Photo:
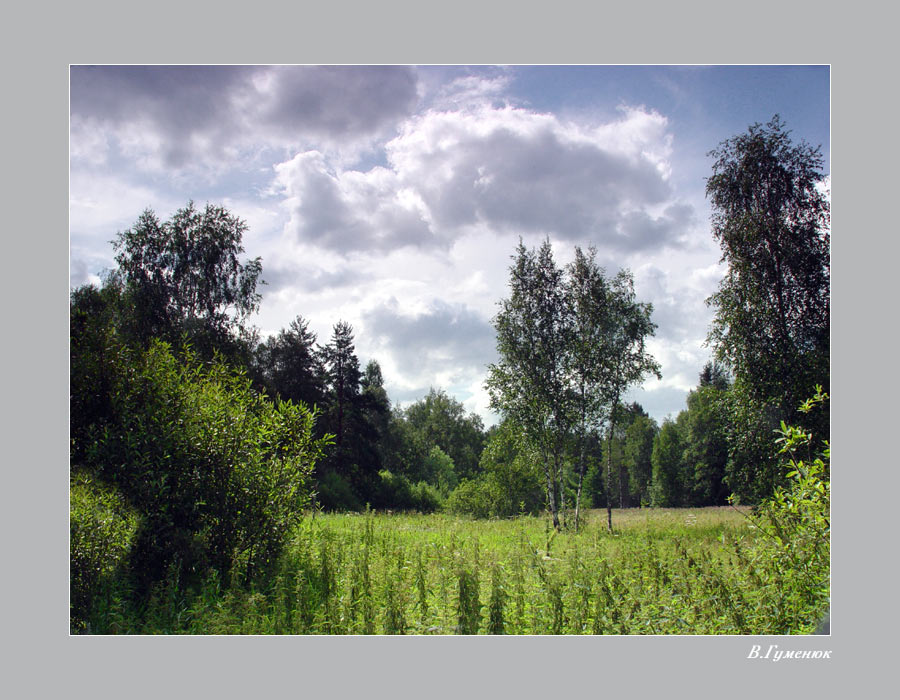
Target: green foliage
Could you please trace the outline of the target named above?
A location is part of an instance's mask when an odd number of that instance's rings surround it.
[[[433,485],[445,496],[456,487],[458,480],[452,459],[436,444],[431,450],[425,460],[423,467],[427,482]]]
[[[685,414],[685,447],[684,456],[687,482],[686,486],[688,503],[692,505],[721,505],[725,503],[727,493],[724,481],[728,459],[727,429],[725,404],[727,392],[711,383],[704,385],[701,376],[701,386],[689,393],[687,400],[687,410]]]
[[[409,491],[414,510],[423,513],[429,513],[441,510],[445,499],[444,493],[431,484],[424,481],[420,481],[410,487]]]
[[[514,421],[541,455],[547,486],[547,500],[554,526],[559,527],[557,494],[561,489],[561,459],[571,426],[567,352],[570,347],[571,324],[570,314],[563,288],[563,272],[554,263],[551,244],[546,240],[538,251],[528,250],[520,240],[510,271],[510,296],[500,302],[500,310],[493,320],[497,340],[498,362],[489,366],[485,385],[490,397],[492,408]]]
[[[334,446],[328,451],[319,472],[335,472],[349,483],[360,502],[376,502],[379,497],[375,492],[379,487],[379,472],[384,468],[381,441],[386,435],[390,406],[383,385],[380,367],[377,362],[370,362],[364,373],[360,371],[359,360],[355,352],[353,328],[348,323],[341,321],[334,325],[332,339],[321,351],[322,365],[325,369],[326,387],[323,427],[335,436]]]
[[[377,508],[404,511],[418,511],[424,513],[432,512],[440,509],[443,499],[440,492],[433,486],[423,481],[418,482],[413,486],[405,476],[394,474],[388,470],[381,470],[378,475],[379,480],[373,494],[373,506]]]
[[[256,290],[262,267],[259,257],[242,264],[238,257],[243,253],[242,238],[247,229],[246,224],[222,207],[208,204],[201,212],[191,203],[177,211],[169,221],[162,222],[151,210],[145,210],[131,228],[117,234],[114,244],[118,268],[115,275],[124,285],[135,309],[131,319],[136,336],[146,345],[154,337],[177,343],[185,332],[196,348],[208,359],[215,349],[222,353],[226,348],[233,348],[243,329],[243,321],[258,308],[262,296]]]
[[[725,480],[729,488],[744,503],[758,503],[771,495],[776,487],[783,479],[783,472],[780,468],[777,452],[771,440],[772,433],[778,428],[783,412],[774,401],[760,401],[755,399],[743,380],[737,379],[725,398],[724,407],[726,413],[725,432],[728,449],[728,460],[725,471]]]
[[[347,478],[358,487],[362,477],[357,471],[359,467],[358,453],[354,449],[356,442],[353,438],[356,431],[361,375],[358,358],[355,353],[353,329],[349,323],[340,321],[334,326],[332,340],[322,350],[322,361],[325,368],[328,394],[325,422],[328,430],[335,435],[335,446],[329,452],[322,466],[324,470],[332,470]]]
[[[639,504],[649,504],[651,499],[650,493],[652,481],[652,453],[654,439],[658,431],[655,421],[647,416],[636,416],[630,425],[626,428],[624,450],[624,460],[629,478],[629,488]]]
[[[505,589],[502,580],[502,570],[496,565],[492,568],[491,589],[490,599],[488,607],[488,622],[487,633],[496,635],[504,634],[506,629],[505,618],[505,610],[509,596]]]
[[[324,369],[315,346],[316,335],[308,329],[308,321],[299,316],[290,323],[289,327],[270,337],[258,346],[255,353],[253,368],[259,382],[271,396],[276,396],[296,403],[301,402],[309,406],[322,406],[324,398]]]
[[[473,635],[478,634],[481,618],[481,605],[479,599],[479,585],[477,573],[462,569],[458,573],[458,591],[457,604],[458,624],[457,629],[459,634],[466,635]]]
[[[95,601],[106,596],[114,585],[116,575],[126,563],[139,523],[139,517],[116,490],[98,483],[86,474],[78,473],[72,475],[70,483],[70,626],[73,633],[85,630],[90,620],[90,614]]]
[[[509,420],[505,420],[497,427],[491,430],[480,463],[481,474],[474,480],[463,480],[447,499],[446,507],[449,512],[483,518],[490,517],[508,517],[523,513],[539,513],[545,504],[538,456],[521,434],[516,425]]]
[[[424,479],[423,465],[430,449],[427,445],[423,434],[407,420],[405,411],[396,406],[391,412],[388,422],[387,430],[382,443],[385,466],[392,472],[402,474],[413,480]]]
[[[577,498],[581,494],[581,480],[587,468],[585,446],[589,432],[608,419],[610,442],[613,436],[620,399],[627,388],[649,374],[659,374],[658,365],[646,350],[645,338],[653,334],[656,325],[651,322],[652,305],[636,302],[632,274],[624,269],[609,281],[596,263],[593,249],[586,255],[576,247],[576,261],[564,271],[555,266],[549,239],[537,250],[528,250],[520,240],[510,271],[510,297],[500,301],[500,310],[493,320],[497,335],[498,362],[489,366],[485,385],[491,399],[491,407],[515,422],[542,459],[546,488],[546,498],[554,527],[560,528],[559,511],[565,509],[567,482],[565,457],[574,436],[579,441]],[[627,481],[624,470],[619,471],[621,502],[626,501]],[[608,482],[605,491],[609,497],[611,489]],[[609,483],[610,464],[606,472]]]
[[[309,477],[327,439],[313,440],[314,414],[304,406],[280,401],[274,403],[252,390],[248,378],[219,361],[206,365],[187,349],[178,360],[166,344],[155,340],[146,352],[132,351],[116,377],[110,392],[112,421],[91,428],[92,440],[86,450],[86,464],[108,483],[115,484],[143,517],[133,554],[132,568],[146,582],[161,579],[171,563],[178,562],[189,571],[212,565],[224,578],[239,560],[247,574],[272,563],[309,497]]]
[[[762,534],[743,556],[755,579],[760,585],[753,596],[755,604],[766,610],[772,634],[784,629],[795,629],[811,632],[828,609],[830,590],[830,449],[827,441],[823,441],[821,450],[813,451],[813,434],[801,428],[782,423],[777,432],[787,483],[776,488],[774,494],[757,508],[753,521]],[[823,405],[829,398],[818,385],[815,396],[801,404],[799,411],[806,414]]]
[[[494,494],[491,487],[491,483],[484,479],[477,479],[473,480],[463,479],[457,487],[448,497],[445,503],[445,509],[451,513],[469,515],[478,518],[488,518],[494,514]]]
[[[663,423],[654,442],[652,453],[653,480],[652,487],[652,502],[655,507],[676,507],[682,505],[685,497],[684,464],[683,460],[684,444],[679,425],[667,418]]]
[[[117,588],[91,618],[94,632],[226,634],[453,634],[458,633],[503,634],[805,634],[827,605],[827,598],[817,597],[814,605],[805,604],[796,587],[802,578],[788,571],[790,558],[772,560],[754,554],[777,543],[746,517],[747,510],[726,507],[684,510],[649,509],[620,511],[615,537],[606,532],[605,519],[589,512],[580,533],[553,530],[545,519],[531,516],[487,522],[438,514],[318,514],[296,527],[272,576],[249,589],[224,584],[213,574],[193,585],[174,575],[159,585],[142,608],[123,606]],[[817,559],[814,581],[827,571],[827,554]]]
[[[473,413],[466,414],[463,404],[443,391],[432,388],[424,398],[410,405],[395,419],[404,421],[406,430],[400,429],[413,444],[409,449],[401,446],[400,450],[411,449],[416,453],[414,457],[405,466],[412,478],[423,478],[437,485],[427,472],[416,474],[422,462],[436,446],[452,460],[454,472],[458,478],[473,477],[478,473],[478,464],[484,442],[484,431],[481,418]]]
[[[729,485],[745,498],[755,500],[768,496],[781,479],[768,437],[782,420],[793,424],[798,418],[796,407],[818,382],[828,386],[830,371],[830,203],[822,186],[825,179],[821,152],[804,143],[793,144],[782,120],[776,115],[767,125],[752,124],[747,131],[724,142],[709,155],[716,159],[706,190],[712,206],[712,228],[729,269],[717,292],[706,301],[717,311],[709,336],[718,358],[732,371],[735,378],[731,409]],[[816,418],[818,433],[828,433],[828,413],[824,412]]]
[[[327,471],[317,478],[317,488],[316,501],[323,509],[331,511],[336,510],[348,510],[357,512],[362,510],[362,506],[348,481],[337,473]]]

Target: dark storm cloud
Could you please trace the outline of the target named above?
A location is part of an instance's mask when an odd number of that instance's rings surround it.
[[[208,128],[210,124],[233,119],[230,97],[239,86],[247,85],[251,76],[259,69],[242,67],[198,66],[72,66],[71,71],[70,109],[73,115],[96,118],[116,122],[127,122],[139,117],[148,118],[160,124],[174,136]]]
[[[414,71],[407,67],[373,66],[323,66],[319,67],[277,67],[272,70],[273,97],[260,111],[261,122],[287,135],[299,132],[312,134],[329,139],[368,134],[379,131],[407,115],[414,109],[417,99],[417,81]]]
[[[195,66],[76,66],[71,68],[70,107],[72,117],[100,124],[113,130],[134,127],[141,131],[136,136],[153,137],[159,140],[163,164],[172,167],[182,166],[198,151],[192,140],[200,136],[207,142],[206,149],[217,157],[239,129],[239,114],[234,99],[239,92],[250,88],[250,80],[256,69],[241,67]]]
[[[374,339],[393,356],[397,364],[408,375],[416,377],[454,369],[483,371],[487,364],[495,360],[495,333],[492,326],[475,312],[460,304],[451,304],[435,299],[426,312],[415,316],[403,315],[396,300],[369,311],[364,317],[365,333]]]
[[[147,138],[151,148],[159,148],[164,165],[175,167],[186,165],[191,157],[224,158],[230,149],[266,145],[299,145],[317,139],[339,146],[380,132],[413,110],[417,97],[415,73],[409,68],[350,66],[326,67],[309,66],[267,67],[197,66],[76,66],[71,69],[71,117],[115,131],[121,129],[120,140]],[[128,128],[137,129],[137,133],[125,134]]]

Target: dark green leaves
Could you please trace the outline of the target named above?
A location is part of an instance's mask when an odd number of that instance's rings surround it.
[[[239,332],[245,318],[257,310],[261,299],[256,289],[262,268],[259,257],[241,264],[239,257],[243,252],[242,237],[247,225],[222,207],[208,204],[201,212],[190,201],[186,207],[177,211],[169,221],[163,222],[148,208],[131,228],[118,234],[113,243],[116,250],[117,275],[124,283],[134,302],[137,335],[146,344],[153,336],[176,343],[185,332],[207,356]]]

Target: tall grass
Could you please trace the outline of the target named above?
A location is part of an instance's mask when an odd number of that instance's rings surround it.
[[[113,600],[95,620],[94,631],[142,633],[289,634],[741,634],[811,632],[828,600],[798,605],[794,591],[779,591],[757,553],[759,530],[745,514],[729,507],[685,510],[634,510],[615,513],[616,531],[607,533],[602,513],[590,513],[579,534],[548,531],[544,519],[526,516],[508,520],[477,521],[439,514],[419,515],[333,514],[308,519],[295,530],[274,577],[265,587],[247,589],[210,579],[197,589],[181,589],[176,579],[159,586],[141,610]]]

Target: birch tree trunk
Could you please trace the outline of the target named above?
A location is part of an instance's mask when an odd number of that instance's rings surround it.
[[[606,488],[607,520],[608,532],[612,532],[611,503],[611,481],[610,477],[612,465],[612,443],[615,425],[615,418],[618,398],[614,401],[610,417],[610,421],[608,437],[607,460],[607,466],[605,480]]]

